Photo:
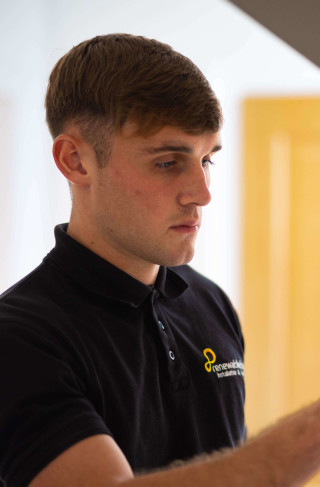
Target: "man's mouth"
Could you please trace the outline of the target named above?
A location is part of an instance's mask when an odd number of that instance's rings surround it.
[[[177,225],[170,227],[172,230],[183,233],[195,233],[199,230],[200,226],[200,221],[198,220],[190,220],[188,221],[184,221]]]

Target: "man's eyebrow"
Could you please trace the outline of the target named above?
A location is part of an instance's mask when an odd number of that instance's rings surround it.
[[[192,148],[189,146],[183,144],[179,145],[171,144],[164,144],[162,145],[157,147],[149,146],[151,147],[146,147],[141,151],[144,153],[152,154],[156,154],[166,152],[179,152],[188,154],[192,154],[193,152]],[[222,145],[218,144],[216,144],[209,153],[214,153],[222,149]]]
[[[216,144],[218,145],[215,145],[212,149],[210,153],[214,153],[220,151],[222,149],[222,145],[220,144]]]

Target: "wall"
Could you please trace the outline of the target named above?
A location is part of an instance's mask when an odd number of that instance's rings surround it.
[[[238,308],[241,299],[239,254],[241,243],[241,100],[249,94],[319,94],[320,70],[225,0],[181,0],[156,2],[152,0],[67,0],[46,0],[14,1],[2,0],[0,7],[0,64],[1,68],[0,87],[0,138],[1,162],[0,179],[0,292],[35,267],[54,244],[52,227],[57,223],[68,220],[70,209],[70,199],[67,185],[56,169],[51,156],[51,143],[44,121],[43,101],[48,76],[55,62],[68,50],[80,41],[98,34],[114,32],[126,32],[153,37],[168,43],[192,59],[205,73],[221,101],[224,110],[223,151],[217,156],[212,178],[213,201],[205,213],[206,226],[202,229],[198,244],[198,252],[192,264],[196,268],[220,284],[229,294]]]

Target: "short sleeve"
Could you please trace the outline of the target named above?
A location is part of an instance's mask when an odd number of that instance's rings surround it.
[[[24,330],[20,334],[18,326],[1,324],[0,333],[0,477],[6,487],[26,487],[35,475],[63,451],[84,438],[97,434],[111,434],[104,422],[85,393],[85,387],[61,352],[57,351],[45,338],[33,331],[29,333]]]

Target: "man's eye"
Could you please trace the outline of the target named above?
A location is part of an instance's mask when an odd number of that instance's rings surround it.
[[[164,169],[169,168],[176,164],[176,161],[167,161],[169,162],[158,163],[155,165],[161,169]]]
[[[214,161],[213,161],[209,159],[203,159],[202,162],[202,166],[204,167],[208,167],[209,165],[213,165],[215,164]]]

